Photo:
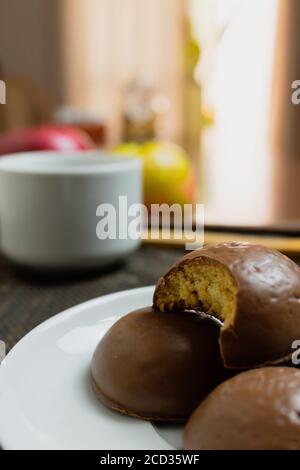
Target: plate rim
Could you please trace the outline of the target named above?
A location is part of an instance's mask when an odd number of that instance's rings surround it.
[[[4,360],[0,366],[0,379],[1,377],[1,365],[6,366],[7,360],[11,361],[11,357],[15,354],[17,349],[26,341],[37,334],[40,330],[46,326],[51,327],[70,317],[76,316],[78,314],[83,310],[98,304],[104,303],[113,299],[120,296],[122,297],[126,296],[130,293],[131,295],[135,295],[138,293],[148,293],[155,289],[155,285],[151,285],[147,286],[130,289],[127,289],[96,297],[80,303],[66,309],[62,311],[43,321],[37,325],[20,339],[12,348],[5,357]]]
[[[131,289],[127,289],[96,297],[80,303],[66,309],[41,322],[20,339],[13,347],[5,357],[4,361],[0,365],[0,383],[5,373],[5,369],[10,363],[18,352],[19,348],[25,343],[35,337],[45,326],[50,328],[58,324],[67,319],[78,315],[87,308],[114,300],[118,297],[125,297],[129,295],[134,296],[138,294],[147,294],[154,292],[155,286],[153,285],[147,285],[149,286],[139,287]],[[7,441],[5,435],[0,427],[0,443],[2,450],[9,450],[13,448],[12,443]]]

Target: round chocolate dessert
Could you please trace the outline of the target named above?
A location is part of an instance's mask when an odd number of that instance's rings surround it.
[[[168,421],[179,421],[186,420],[201,401],[220,383],[228,377],[228,373],[223,366],[218,347],[219,324],[209,318],[204,318],[194,313],[171,313],[161,314],[150,307],[127,315],[114,324],[100,342],[93,357],[91,370],[93,388],[98,398],[109,408],[125,414],[149,420]]]
[[[208,246],[187,255],[177,264],[159,281],[154,296],[154,307],[163,312],[182,309],[203,311],[220,319],[223,323],[219,339],[222,358],[226,367],[233,368],[250,368],[266,365],[286,362],[292,353],[291,346],[294,340],[300,338],[300,268],[291,260],[279,252],[260,246],[247,243],[232,242]]]
[[[300,371],[296,369],[287,367],[268,367],[244,372],[218,386],[200,405],[187,423],[184,438],[184,448],[190,450],[300,450]]]

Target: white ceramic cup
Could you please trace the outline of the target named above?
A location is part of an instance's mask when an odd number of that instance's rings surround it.
[[[40,152],[32,152],[10,156],[0,157],[0,220],[1,250],[6,257],[22,265],[40,269],[72,269],[91,268],[108,265],[127,256],[139,246],[140,240],[131,238],[123,239],[99,239],[96,234],[96,229],[99,219],[96,214],[97,208],[100,204],[110,204],[115,207],[117,218],[125,222],[126,214],[119,214],[119,196],[127,196],[128,205],[142,203],[142,163],[139,159],[105,155],[100,152],[89,151],[80,153]]]

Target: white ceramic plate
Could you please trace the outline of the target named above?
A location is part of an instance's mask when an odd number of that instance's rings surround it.
[[[0,444],[5,449],[117,449],[170,450],[181,446],[181,428],[162,426],[157,428],[150,423],[119,415],[103,407],[95,398],[90,388],[89,379],[89,368],[92,355],[99,340],[117,319],[135,309],[151,305],[153,290],[153,286],[123,292],[92,300],[70,309],[48,320],[33,330],[14,347],[0,367]]]

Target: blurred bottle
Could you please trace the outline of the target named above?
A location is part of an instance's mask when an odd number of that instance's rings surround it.
[[[105,146],[107,139],[107,127],[102,117],[96,112],[89,110],[76,108],[71,106],[62,106],[56,110],[55,115],[55,123],[79,128],[88,134],[97,147],[101,147]]]
[[[141,80],[135,80],[129,87],[126,93],[125,98],[122,120],[122,125],[123,131],[122,140],[125,142],[134,142],[141,143],[152,140],[158,137],[160,132],[160,125],[161,121],[168,111],[169,105],[168,98],[155,90],[155,88],[145,81]]]

